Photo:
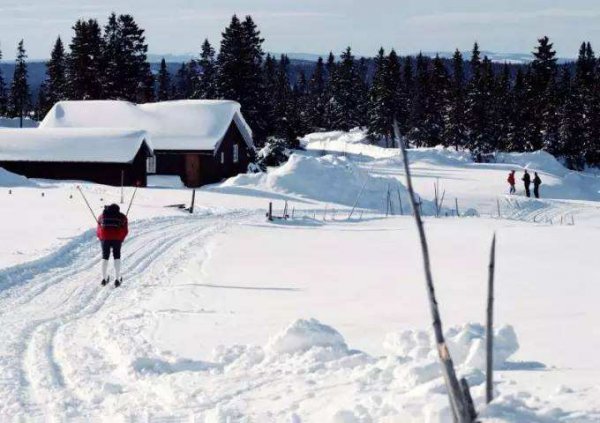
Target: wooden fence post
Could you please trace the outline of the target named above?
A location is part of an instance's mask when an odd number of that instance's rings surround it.
[[[399,188],[397,186],[397,192],[399,204],[400,211],[400,215],[403,215],[403,207],[400,192]]]
[[[267,215],[268,220],[271,221],[273,220],[272,213],[272,202],[269,202],[268,210]]]
[[[487,308],[486,331],[486,403],[490,403],[493,398],[493,337],[494,339],[493,325],[494,286],[495,260],[496,238],[494,233],[491,245],[490,258],[488,270],[488,285]]]
[[[192,196],[191,205],[189,211],[190,214],[193,214],[195,202],[195,190],[194,188],[192,192]]]

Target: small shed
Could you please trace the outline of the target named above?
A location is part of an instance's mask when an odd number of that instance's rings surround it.
[[[12,172],[31,178],[74,180],[84,180],[109,185],[147,186],[147,161],[154,156],[147,132],[141,130],[96,128],[39,128],[37,129],[0,129],[0,167]]]
[[[179,175],[185,184],[191,188],[214,182],[246,171],[254,150],[251,130],[242,116],[240,104],[234,101],[224,100],[181,100],[142,104],[138,105],[124,101],[107,100],[95,101],[65,101],[55,104],[41,123],[40,128],[129,128],[145,130],[151,137],[155,156],[148,161],[148,172],[165,175]]]

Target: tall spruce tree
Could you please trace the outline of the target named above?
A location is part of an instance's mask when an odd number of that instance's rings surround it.
[[[67,58],[67,67],[68,97],[73,100],[92,99],[102,99],[103,75],[102,55],[103,45],[100,26],[96,20],[91,19],[89,20],[78,20],[73,28],[74,35],[70,44],[70,52]]]
[[[402,81],[398,107],[398,124],[401,135],[406,136],[412,126],[412,115],[413,103],[414,87],[413,62],[411,57],[407,56],[404,61],[402,72]]]
[[[494,141],[492,137],[490,123],[491,92],[493,85],[493,75],[491,63],[487,57],[482,62],[478,44],[474,43],[470,64],[471,68],[471,79],[468,85],[467,92],[466,106],[467,140],[466,146],[470,149],[473,156],[478,161],[483,160],[485,154],[493,151],[494,145]]]
[[[66,56],[63,43],[60,37],[58,37],[51,52],[51,58],[46,64],[46,79],[43,86],[38,95],[38,112],[40,116],[44,116],[56,102],[67,99],[67,78],[66,74],[67,70]]]
[[[332,115],[333,119],[332,124],[335,129],[348,130],[355,127],[361,126],[364,122],[364,110],[361,104],[361,99],[365,98],[365,86],[349,46],[341,55],[340,62],[336,67],[331,81],[332,95]]]
[[[194,94],[194,98],[207,99],[213,99],[217,97],[216,65],[215,56],[215,51],[208,40],[206,38],[202,45],[202,49],[199,62],[198,62],[201,72],[196,91]]]
[[[428,144],[428,134],[425,127],[427,117],[430,95],[431,97],[430,79],[429,60],[421,53],[416,57],[415,72],[413,87],[413,94],[411,104],[410,128],[407,134],[407,140],[417,147],[421,147]]]
[[[173,91],[172,98],[177,99],[187,99],[191,97],[193,91],[193,87],[192,78],[190,74],[190,69],[187,63],[182,63],[180,67],[175,76],[175,82],[172,87]]]
[[[168,70],[166,62],[164,58],[162,58],[161,61],[157,79],[158,83],[157,100],[160,101],[166,101],[170,99],[172,93],[171,80],[171,76]]]
[[[112,99],[121,99],[140,102],[149,101],[153,95],[153,81],[147,59],[147,53],[148,47],[145,41],[144,30],[138,26],[133,17],[127,14],[117,16],[113,12],[109,17],[107,24],[104,29],[104,39],[102,56],[102,62],[104,67],[103,80],[105,97]]]
[[[324,62],[322,57],[319,57],[314,69],[313,74],[308,83],[307,106],[310,123],[310,130],[313,132],[325,129],[327,126],[326,120],[327,100],[327,77]]]
[[[20,121],[20,127],[23,127],[23,118],[27,113],[30,106],[30,92],[28,80],[28,72],[26,60],[27,56],[24,45],[24,41],[22,39],[18,44],[13,79],[11,84],[10,97],[10,109],[13,117],[19,117]]]
[[[6,85],[2,71],[0,70],[0,116],[4,116],[7,115],[8,111],[8,97]],[[2,52],[0,49],[0,61],[2,58]]]
[[[549,37],[543,37],[538,40],[538,45],[533,53],[534,59],[530,64],[531,71],[529,81],[529,90],[531,111],[533,116],[528,123],[528,130],[529,136],[527,142],[527,148],[530,150],[538,150],[548,146],[551,141],[547,138],[555,131],[551,128],[555,127],[556,113],[555,82],[557,67],[556,53],[553,49],[553,44],[549,42]]]
[[[509,65],[505,63],[495,82],[492,101],[492,123],[493,124],[497,150],[507,151],[510,146],[510,142],[511,122],[515,112],[515,105],[512,91],[511,74]]]
[[[373,141],[384,140],[386,147],[394,146],[393,128],[394,120],[398,120],[399,104],[399,97],[401,93],[401,72],[399,60],[393,49],[387,57],[382,47],[378,55],[375,59],[375,72],[369,93],[369,102],[368,123],[369,135]]]
[[[444,143],[453,147],[457,150],[464,147],[467,134],[467,128],[465,122],[465,78],[464,63],[463,56],[457,48],[452,59],[452,76],[450,84],[448,101],[444,110],[444,131],[443,135]]]
[[[234,14],[229,25],[222,34],[221,47],[217,59],[217,84],[219,97],[237,101],[241,104],[243,112],[256,137],[259,141],[265,139],[267,135],[265,131],[266,127],[261,108],[261,101],[263,84],[262,71],[263,52],[262,47],[263,40],[252,18],[248,15],[242,23]]]

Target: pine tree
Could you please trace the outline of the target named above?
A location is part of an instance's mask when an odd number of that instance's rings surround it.
[[[267,54],[264,63],[263,70],[262,89],[264,93],[270,93],[270,95],[264,95],[260,103],[260,108],[263,114],[264,130],[265,134],[271,136],[275,134],[275,130],[277,123],[277,117],[275,113],[276,96],[274,95],[277,91],[278,71],[278,65],[276,59],[269,54]]]
[[[525,147],[526,129],[526,123],[528,119],[528,97],[524,73],[522,68],[518,68],[515,78],[511,96],[512,102],[512,113],[510,114],[509,129],[507,137],[507,145],[503,148],[507,151],[524,151]]]
[[[453,56],[452,63],[452,75],[449,92],[449,99],[444,111],[444,129],[443,138],[446,145],[454,146],[457,151],[464,146],[467,133],[467,128],[465,124],[465,82],[464,61],[462,55],[457,48]]]
[[[376,141],[381,138],[385,140],[386,147],[394,146],[393,129],[394,120],[398,118],[401,75],[400,63],[395,51],[391,51],[390,55],[386,57],[383,48],[381,48],[378,55],[375,59],[375,72],[369,94],[369,103],[368,124],[369,134],[372,140]]]
[[[466,110],[467,138],[466,147],[470,149],[474,158],[479,161],[483,160],[484,155],[492,151],[494,147],[494,141],[492,137],[492,132],[490,115],[491,99],[491,92],[493,85],[493,74],[490,60],[485,57],[483,62],[481,61],[479,47],[475,42],[473,49],[470,63],[472,76],[467,89]]]
[[[0,70],[0,116],[4,116],[7,115],[8,111],[8,100],[6,84],[1,69]],[[0,49],[0,61],[2,58],[2,53]]]
[[[310,130],[314,132],[325,129],[327,126],[326,120],[327,100],[327,80],[324,62],[321,56],[319,57],[312,76],[308,84],[308,94],[307,107],[310,120]]]
[[[538,40],[538,45],[533,53],[534,59],[531,64],[531,73],[529,81],[530,91],[530,104],[532,108],[533,117],[528,125],[529,137],[527,148],[533,150],[539,150],[551,143],[550,138],[556,118],[556,100],[554,91],[557,66],[556,52],[553,49],[553,44],[549,42],[548,37],[543,37]]]
[[[511,74],[509,65],[505,63],[500,74],[495,83],[492,102],[493,107],[492,114],[492,124],[494,127],[495,138],[497,143],[496,149],[502,151],[506,151],[510,148],[511,140],[510,132],[512,128],[511,124],[515,111],[514,99],[512,91]]]
[[[179,69],[176,74],[175,78],[175,82],[173,85],[173,91],[172,98],[177,99],[187,99],[191,97],[193,87],[188,64],[182,63]]]
[[[366,97],[365,92],[365,87],[356,63],[349,47],[342,53],[340,63],[336,67],[331,81],[332,95],[332,123],[334,128],[346,131],[364,124],[364,111],[361,104],[362,99]]]
[[[28,81],[28,73],[26,60],[27,56],[24,46],[24,42],[22,39],[18,45],[14,72],[10,93],[10,109],[13,117],[19,117],[20,121],[20,127],[23,127],[23,117],[28,111],[30,104],[30,91]]]
[[[157,101],[166,101],[170,99],[172,94],[171,81],[171,77],[169,72],[167,68],[166,62],[164,58],[162,58],[160,65],[158,76],[158,84]]]
[[[222,34],[221,46],[217,60],[217,89],[220,97],[237,101],[241,104],[243,112],[257,139],[262,140],[266,139],[265,124],[261,110],[262,86],[262,58],[263,54],[262,47],[263,40],[252,18],[248,15],[242,23],[234,14],[229,25]]]
[[[66,73],[67,69],[66,56],[63,43],[59,36],[55,43],[52,51],[50,60],[46,64],[46,80],[38,95],[38,113],[43,117],[56,102],[67,99],[67,80]]]
[[[109,17],[108,22],[104,29],[102,60],[104,68],[104,93],[106,98],[142,102],[150,100],[153,95],[153,87],[154,83],[147,60],[147,53],[148,47],[145,41],[144,30],[139,27],[132,16],[127,14],[117,16],[113,12]]]
[[[559,136],[560,144],[557,149],[561,157],[564,158],[568,167],[574,169],[582,169],[585,162],[585,154],[582,147],[586,144],[586,119],[581,92],[576,86],[568,95],[560,110],[560,115]],[[577,78],[581,78],[582,74],[578,74]],[[566,77],[563,73],[563,82]]]
[[[447,108],[449,96],[449,78],[447,69],[438,54],[433,61],[431,74],[429,84],[430,88],[429,95],[426,99],[426,110],[425,121],[423,127],[426,145],[432,147],[444,144],[443,136],[444,130],[444,110]]]
[[[215,50],[206,38],[203,44],[200,57],[199,66],[201,69],[201,74],[197,88],[193,98],[208,99],[213,99],[217,97],[216,65],[215,60]]]
[[[412,127],[412,114],[414,89],[413,66],[411,57],[407,56],[404,61],[404,65],[402,71],[402,81],[400,95],[398,101],[398,124],[401,135],[406,136]]]
[[[89,20],[79,20],[73,28],[75,33],[70,45],[70,53],[67,57],[67,67],[68,97],[73,100],[90,99],[98,99],[102,98],[102,88],[103,84],[101,75],[103,75],[102,56],[102,46],[101,29],[96,20],[91,19]]]
[[[333,83],[336,74],[337,64],[335,57],[332,52],[330,52],[325,66],[326,72],[326,87],[324,97],[325,95],[325,104],[324,123],[325,129],[330,130],[334,129],[335,111],[335,101],[333,93],[334,88]]]
[[[392,105],[387,102],[386,80],[387,58],[384,49],[380,48],[378,55],[374,58],[375,71],[369,95],[368,128],[368,132],[372,142],[375,142],[382,138],[386,139],[386,146],[389,146],[389,122],[386,118],[393,112]]]
[[[411,103],[410,128],[407,134],[407,138],[414,146],[419,147],[427,145],[427,132],[425,129],[427,114],[428,103],[430,96],[430,87],[429,64],[428,59],[424,57],[420,52],[416,59],[415,70],[415,74],[413,86],[413,95]]]

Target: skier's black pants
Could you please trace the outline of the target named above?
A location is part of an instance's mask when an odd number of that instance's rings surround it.
[[[539,198],[539,186],[534,186],[534,194],[535,198]]]
[[[107,261],[110,257],[110,253],[112,249],[114,259],[116,260],[120,259],[121,255],[121,251],[122,241],[112,240],[105,240],[101,241],[102,251],[102,258]]]
[[[526,184],[525,187],[525,192],[527,197],[530,197],[530,186]]]

